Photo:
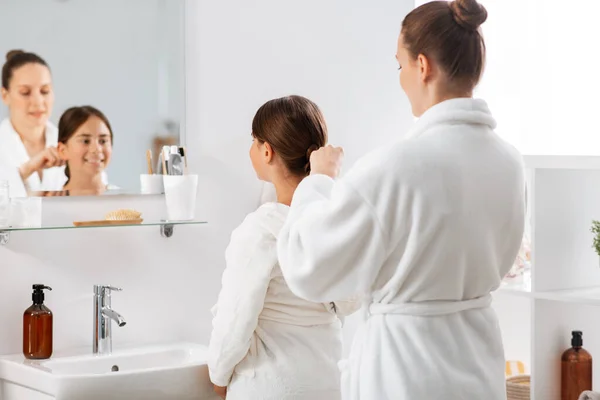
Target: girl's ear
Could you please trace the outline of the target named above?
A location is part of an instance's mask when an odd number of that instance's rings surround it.
[[[263,147],[261,150],[261,154],[266,164],[270,164],[272,161],[274,156],[274,152],[272,146],[267,142],[265,142]]]
[[[68,159],[67,154],[67,147],[64,143],[60,142],[57,145],[57,149],[59,156],[61,160],[65,161]]]

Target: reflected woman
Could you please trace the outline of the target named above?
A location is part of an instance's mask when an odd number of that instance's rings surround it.
[[[8,108],[9,116],[0,123],[0,180],[8,180],[10,184],[11,196],[26,196],[28,189],[33,191],[47,189],[56,190],[64,184],[63,162],[57,154],[57,129],[49,120],[54,104],[54,96],[51,72],[47,62],[36,54],[19,50],[12,50],[6,54],[6,61],[2,68],[1,87],[2,100]]]

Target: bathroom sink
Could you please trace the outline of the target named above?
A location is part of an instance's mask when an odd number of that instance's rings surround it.
[[[23,393],[31,392],[28,398],[35,399],[79,400],[83,399],[92,400],[101,399],[126,400],[195,400],[215,398],[209,378],[206,363],[207,347],[202,345],[182,343],[169,345],[140,347],[113,351],[111,355],[75,354],[58,354],[50,359],[38,361],[27,360],[21,355],[0,357],[0,393],[4,394],[3,400],[27,400]],[[17,393],[11,398],[12,392]]]

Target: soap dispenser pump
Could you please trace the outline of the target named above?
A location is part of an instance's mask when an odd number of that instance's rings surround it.
[[[43,289],[53,290],[51,288],[42,284],[34,284],[32,296],[33,304],[24,312],[23,319],[23,354],[28,359],[47,359],[51,357],[53,349],[53,316],[51,310],[44,305],[45,295]]]

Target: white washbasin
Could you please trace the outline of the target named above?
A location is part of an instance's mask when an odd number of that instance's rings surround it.
[[[168,345],[140,347],[113,351],[112,355],[74,354],[59,354],[48,360],[38,361],[27,360],[21,355],[15,355],[0,357],[0,380],[3,386],[4,400],[11,400],[10,392],[18,393],[18,400],[26,400],[23,394],[26,388],[37,392],[40,396],[28,395],[31,399],[86,400],[106,399],[121,400],[195,400],[215,398],[208,376],[206,361],[207,347],[199,344],[181,343]]]

